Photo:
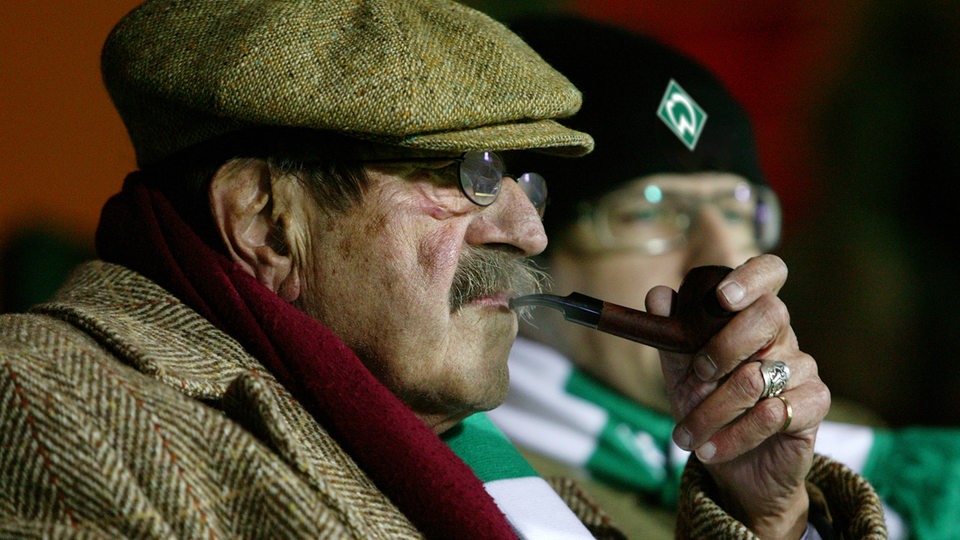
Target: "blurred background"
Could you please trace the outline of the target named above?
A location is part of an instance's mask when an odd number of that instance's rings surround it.
[[[960,425],[960,310],[952,308],[960,299],[957,216],[960,211],[960,5],[951,0],[806,2],[674,0],[647,2],[632,0],[574,1],[472,0],[465,2],[503,21],[522,14],[564,10],[643,31],[683,50],[713,69],[745,105],[755,123],[762,166],[785,206],[784,244],[777,250],[791,268],[790,280],[781,294],[788,303],[802,348],[818,359],[822,376],[837,397],[861,402],[892,424]],[[112,25],[139,2],[131,0],[101,2],[0,0],[0,20],[6,21],[0,40],[0,155],[4,179],[0,180],[0,311],[18,311],[46,298],[76,262],[92,256],[92,237],[102,205],[134,167],[133,151],[99,78],[99,50]]]

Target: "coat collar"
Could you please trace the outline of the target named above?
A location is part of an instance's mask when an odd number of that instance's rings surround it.
[[[250,371],[271,379],[271,375],[231,337],[214,326],[163,288],[139,274],[122,266],[99,261],[82,264],[50,302],[36,307],[32,310],[69,321],[91,335],[120,360],[142,373],[157,379],[191,397],[207,401],[220,401],[231,383],[242,373]]]
[[[413,526],[371,481],[355,462],[270,373],[236,341],[154,282],[125,267],[100,261],[92,261],[79,266],[51,301],[31,310],[67,321],[91,336],[114,357],[142,374],[221,411],[264,443],[302,474],[314,488],[326,494],[327,499],[357,531],[368,531],[370,518],[355,501],[360,496],[369,507],[380,509],[380,518],[387,516],[395,530],[413,532]],[[332,478],[342,489],[330,488]]]

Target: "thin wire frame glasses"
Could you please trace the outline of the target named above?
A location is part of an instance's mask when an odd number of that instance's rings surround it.
[[[458,157],[419,157],[366,160],[365,163],[400,163],[437,162],[452,161],[458,163],[459,188],[468,200],[481,207],[489,206],[498,199],[504,177],[509,177],[516,181],[533,205],[542,219],[547,201],[547,190],[546,181],[539,173],[528,172],[517,176],[507,172],[503,159],[498,153],[491,151],[466,151]]]

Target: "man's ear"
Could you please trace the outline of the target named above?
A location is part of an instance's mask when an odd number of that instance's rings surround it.
[[[214,222],[232,260],[261,283],[290,303],[300,295],[299,270],[294,263],[289,250],[289,240],[284,225],[286,216],[276,209],[287,207],[276,202],[275,180],[264,160],[233,160],[220,167],[211,181],[208,194]]]

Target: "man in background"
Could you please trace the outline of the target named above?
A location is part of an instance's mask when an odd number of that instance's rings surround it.
[[[661,282],[677,287],[691,268],[706,265],[737,266],[776,247],[780,231],[780,207],[759,166],[750,122],[743,108],[708,70],[694,60],[651,39],[615,27],[574,17],[560,16],[517,21],[512,27],[585,92],[585,106],[569,123],[594,135],[598,148],[587,157],[565,164],[532,159],[524,165],[571,182],[571,189],[552,194],[544,221],[551,243],[539,259],[552,278],[558,295],[575,291],[626,306],[643,306],[647,289]],[[587,488],[631,535],[672,537],[679,480],[689,454],[671,442],[674,427],[668,395],[671,375],[663,372],[656,349],[564,322],[554,311],[538,310],[511,351],[511,391],[505,404],[489,414],[545,476],[590,473]],[[956,487],[960,468],[955,457],[960,435],[951,430],[875,430],[859,425],[825,422],[818,433],[816,449],[864,473],[883,494],[892,537],[945,538],[955,529],[960,501]],[[854,405],[837,403],[832,412],[833,419],[875,426],[877,419]],[[789,391],[780,396],[791,403]]]

